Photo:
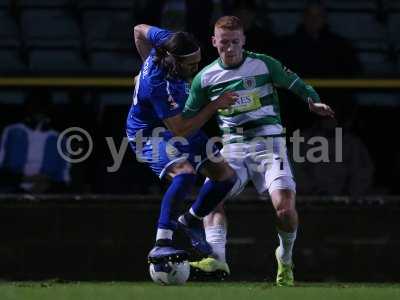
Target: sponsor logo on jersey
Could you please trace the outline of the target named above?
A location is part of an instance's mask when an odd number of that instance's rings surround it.
[[[171,95],[169,95],[168,99],[169,107],[170,105],[170,110],[174,110],[178,108],[179,108],[179,104],[175,102],[175,101]]]
[[[242,96],[237,99],[234,105],[231,106],[241,106],[250,104],[252,101],[252,100],[251,96],[247,95],[246,96]]]
[[[243,79],[243,85],[245,89],[254,89],[256,86],[256,82],[255,77],[248,77]]]

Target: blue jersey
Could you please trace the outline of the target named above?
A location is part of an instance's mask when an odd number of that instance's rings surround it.
[[[166,70],[154,62],[156,50],[153,48],[144,63],[141,69],[133,97],[133,102],[127,120],[127,135],[132,141],[138,131],[142,130],[144,136],[151,136],[153,128],[160,127],[165,127],[163,120],[174,116],[180,114],[183,109],[190,90],[190,86],[188,82],[184,80],[167,76]],[[172,32],[152,26],[148,32],[147,38],[154,47],[159,47],[171,37]]]
[[[162,178],[166,172],[169,166],[180,161],[188,161],[197,171],[209,157],[207,150],[211,150],[210,154],[215,155],[220,151],[213,145],[212,150],[207,148],[208,137],[200,130],[194,131],[187,139],[188,144],[182,144],[171,139],[173,135],[170,131],[166,130],[161,134],[162,138],[153,137],[153,130],[158,127],[166,128],[162,120],[181,114],[190,91],[190,86],[187,81],[169,76],[165,70],[154,62],[156,52],[153,48],[142,66],[135,88],[132,105],[127,119],[126,130],[132,148],[135,153],[138,160],[147,164],[155,174]],[[153,47],[159,47],[169,39],[172,34],[170,31],[161,29],[156,27],[151,27],[146,38],[150,41]],[[141,136],[145,139],[136,138]]]

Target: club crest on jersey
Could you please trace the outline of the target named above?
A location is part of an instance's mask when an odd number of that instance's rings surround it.
[[[248,77],[243,79],[243,85],[245,89],[254,89],[256,86],[256,82],[255,77]]]
[[[179,108],[179,104],[175,102],[175,101],[171,95],[169,95],[168,99],[169,107],[170,105],[170,110],[173,110]]]

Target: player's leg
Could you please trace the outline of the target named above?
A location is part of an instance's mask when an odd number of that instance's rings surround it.
[[[187,259],[187,251],[175,249],[172,242],[173,234],[177,227],[177,220],[179,213],[179,208],[194,185],[195,179],[195,172],[192,166],[186,161],[182,161],[170,165],[166,170],[165,174],[170,181],[168,188],[163,197],[161,203],[160,213],[158,222],[155,246],[150,252],[148,256],[149,262],[157,263],[165,259],[179,261]]]
[[[298,215],[295,206],[295,194],[293,190],[285,189],[273,189],[270,194],[274,208],[275,208],[277,220],[276,224],[278,233],[279,245],[275,253],[277,260],[278,266],[276,282],[278,286],[291,286],[294,284],[293,267],[292,253],[297,234],[298,222]],[[279,181],[285,180],[282,177]],[[280,184],[275,181],[275,183]]]
[[[204,226],[206,235],[206,239],[212,249],[212,253],[210,256],[199,261],[190,262],[192,270],[193,277],[198,278],[223,279],[230,274],[230,269],[227,263],[225,254],[226,250],[227,234],[227,221],[224,209],[224,204],[220,203],[217,208],[204,218]]]
[[[182,228],[190,237],[192,240],[192,245],[202,254],[206,256],[210,255],[212,253],[212,249],[206,241],[203,224],[203,219],[212,211],[216,208],[229,193],[236,182],[236,173],[231,169],[227,163],[223,161],[218,163],[209,161],[204,163],[200,170],[206,176],[210,175],[211,176],[210,180],[207,180],[200,189],[199,193],[189,211],[180,217],[178,223]]]
[[[292,286],[294,282],[292,253],[297,234],[298,222],[298,216],[295,205],[295,195],[296,189],[290,165],[286,152],[286,146],[282,138],[273,138],[273,159],[271,160],[265,175],[266,186],[270,195],[276,214],[276,225],[278,233],[279,245],[275,252],[278,266],[276,281],[278,286]]]
[[[178,224],[182,229],[190,238],[195,249],[202,255],[207,256],[212,252],[210,245],[206,242],[203,224],[203,218],[209,214],[226,196],[236,183],[236,174],[223,159],[215,145],[208,146],[208,138],[203,132],[199,132],[192,137],[187,150],[190,154],[188,159],[197,170],[206,176],[210,176],[210,180],[206,181],[200,189],[198,195],[195,200],[189,211],[179,218]]]
[[[220,162],[206,161],[199,170],[204,176],[208,178],[204,183],[199,192],[199,194],[192,206],[193,211],[198,215],[204,217],[214,210],[227,196],[231,191],[235,184],[238,184],[238,179],[236,173],[225,160],[218,161]]]
[[[246,165],[249,175],[259,193],[262,194],[269,192],[274,207],[276,212],[276,223],[280,245],[276,250],[276,255],[278,264],[277,279],[277,284],[281,286],[289,286],[293,285],[293,274],[292,251],[295,239],[298,222],[297,213],[295,207],[295,184],[287,156],[285,143],[283,138],[266,138],[250,144],[249,154]]]
[[[209,243],[213,250],[212,257],[221,262],[226,263],[226,253],[227,231],[227,219],[224,208],[224,203],[220,203],[211,213],[204,218],[204,224],[206,235],[207,242]]]
[[[215,210],[208,214],[204,221],[207,240],[213,249],[213,257],[222,262],[226,262],[225,250],[226,248],[227,220],[225,212],[223,207],[223,203],[220,203]],[[244,188],[248,180],[247,171],[245,168],[244,163],[245,152],[240,145],[230,145],[230,147],[225,146],[222,152],[231,169],[235,172],[237,177],[236,182],[225,199],[230,199],[238,195]],[[210,164],[204,168],[204,173],[208,178],[206,182],[216,174],[218,174],[215,169],[217,167]]]
[[[184,160],[173,164],[168,167],[165,172],[166,179],[170,181],[169,185],[162,199],[156,237],[156,245],[167,245],[171,244],[173,234],[177,226],[176,222],[179,215],[179,209],[181,205],[194,185],[195,180],[196,178],[195,171],[188,161]]]
[[[213,211],[204,218],[204,224],[207,242],[209,243],[213,251],[212,255],[208,258],[196,262],[192,262],[191,265],[193,267],[194,271],[200,274],[199,276],[211,276],[214,278],[224,277],[230,274],[229,266],[226,262],[227,223],[227,219],[224,209],[224,204],[220,203]],[[244,188],[248,180],[247,170],[244,165],[244,158],[246,155],[243,145],[237,144],[231,144],[224,147],[221,152],[232,169],[236,172],[237,178],[237,182],[229,193],[226,200],[237,196]],[[205,176],[215,176],[216,173],[213,166],[209,166],[204,169]]]
[[[162,199],[159,219],[158,222],[155,246],[150,252],[148,256],[149,261],[155,263],[166,259],[173,260],[181,260],[187,257],[186,251],[175,249],[172,244],[172,238],[177,226],[177,219],[180,205],[184,200],[194,185],[195,177],[195,170],[189,162],[177,152],[177,156],[173,157],[166,152],[167,144],[164,140],[154,139],[151,143],[147,143],[137,150],[136,145],[132,145],[135,152],[139,160],[145,162],[148,167],[161,179],[166,178],[170,180],[169,186]]]

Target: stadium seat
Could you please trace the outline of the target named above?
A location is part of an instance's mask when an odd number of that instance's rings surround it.
[[[85,31],[85,40],[86,46],[90,49],[126,49],[124,50],[132,49],[133,45],[133,28],[134,20],[132,12],[120,11],[87,10],[82,14],[84,33]]]
[[[18,3],[17,3],[19,7],[23,9],[28,8],[59,8],[68,7],[73,5],[73,1],[71,0],[19,0]]]
[[[0,94],[0,103],[3,104],[21,104],[23,103],[26,96],[25,92],[13,90],[11,91],[1,91]]]
[[[390,10],[395,10],[400,11],[400,2],[397,0],[390,0],[386,2],[389,9]]]
[[[19,51],[17,48],[0,48],[0,74],[5,74],[16,73],[24,71],[27,69],[25,65],[21,59]]]
[[[53,9],[33,9],[29,10],[23,10],[21,17],[21,24],[23,37],[28,47],[80,47],[81,44],[80,39],[80,31],[78,26],[73,17],[63,10]]]
[[[78,1],[78,8],[83,9],[126,9],[133,8],[138,1],[132,0],[111,0],[113,1],[107,0],[80,0],[82,1]]]
[[[389,74],[395,72],[395,68],[396,66],[393,62],[389,61],[388,56],[386,52],[374,52],[364,51],[357,54],[363,66],[365,73],[372,75],[376,75]]]
[[[53,92],[52,93],[52,100],[54,104],[60,105],[64,105],[69,103],[70,99],[68,93],[67,93],[63,91],[55,91]]]
[[[301,21],[302,16],[300,12],[299,13],[293,12],[292,13],[288,12],[276,12],[272,13],[268,16],[272,22],[273,30],[276,34],[281,35],[285,35],[293,33],[296,29],[298,25]]]
[[[376,9],[376,1],[374,0],[327,0],[323,3],[325,3],[329,11],[330,10],[349,10],[353,11],[368,10],[372,12]]]
[[[95,51],[89,54],[89,56],[92,70],[101,73],[131,74],[133,75],[139,72],[141,65],[141,61],[139,57],[130,52],[102,51]]]
[[[307,4],[307,0],[287,0],[289,1],[272,0],[267,2],[260,0],[261,1],[257,1],[258,7],[264,7],[268,10],[274,11],[278,10],[279,11],[294,11],[292,10],[298,11],[302,11],[306,5]]]
[[[389,24],[388,22],[390,36],[392,40],[399,42],[400,42],[400,12],[396,12],[389,15]]]
[[[99,100],[102,105],[127,105],[131,104],[132,100],[132,94],[131,90],[126,92],[118,92],[110,93],[112,92],[107,93],[103,93],[99,95]],[[132,82],[132,87],[133,85],[133,80]]]
[[[29,52],[29,66],[31,71],[41,73],[79,73],[88,71],[88,67],[82,58],[78,50],[62,49],[34,49]]]
[[[17,47],[20,45],[19,32],[17,24],[15,19],[10,16],[7,11],[3,10],[0,10],[0,47]]]
[[[387,50],[387,41],[384,39],[377,39],[375,40],[358,40],[352,41],[353,44],[355,48],[360,50],[367,51],[382,51]]]
[[[381,92],[359,92],[354,95],[356,101],[358,105],[373,106],[384,106],[388,107],[393,106],[399,106],[400,104],[400,97],[398,93],[394,92],[395,93]]]
[[[344,12],[340,13],[336,12],[331,12],[328,17],[329,23],[333,31],[347,38],[352,39],[376,39],[383,38],[385,30],[383,26],[379,23],[377,21],[374,14],[366,13],[354,13]]]
[[[10,1],[8,0],[0,0],[0,9],[5,9],[9,8]]]
[[[327,0],[322,2],[324,2],[328,10],[356,11],[365,10],[372,11],[376,9],[376,1],[374,0]],[[284,1],[276,0],[271,0],[266,2],[262,0],[258,1],[258,7],[265,7],[273,11],[285,11],[290,12],[299,11],[303,11],[309,1],[305,0],[288,0]]]

